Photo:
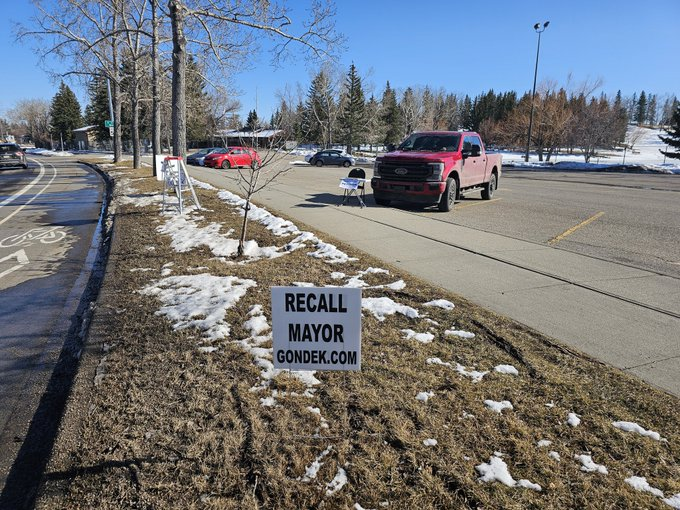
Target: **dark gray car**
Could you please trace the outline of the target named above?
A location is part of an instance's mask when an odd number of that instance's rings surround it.
[[[214,147],[212,148],[205,148],[198,150],[198,152],[191,154],[187,157],[187,164],[205,166],[204,160],[207,155],[211,154],[221,148],[218,147]]]
[[[20,146],[14,143],[0,143],[0,166],[20,166],[27,169],[26,159],[24,151]]]
[[[355,164],[355,159],[339,150],[324,150],[318,152],[311,157],[309,161],[310,164],[320,167],[326,165],[331,165],[348,167]]]

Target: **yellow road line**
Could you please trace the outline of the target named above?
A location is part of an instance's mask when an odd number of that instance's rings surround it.
[[[568,236],[572,234],[577,230],[587,225],[602,216],[605,212],[600,211],[582,222],[570,228],[561,234],[555,237],[548,241],[549,245],[555,244],[563,239]]]
[[[455,209],[465,208],[466,207],[484,204],[486,204],[497,201],[502,200],[502,198],[495,198],[497,199],[486,200],[482,200],[469,203],[464,203],[461,205],[456,205]]]

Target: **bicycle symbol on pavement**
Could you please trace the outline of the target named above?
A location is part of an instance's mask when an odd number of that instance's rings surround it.
[[[61,226],[53,227],[34,228],[24,233],[7,237],[0,241],[0,247],[6,247],[29,246],[39,241],[40,243],[47,244],[52,244],[61,241],[66,235]]]

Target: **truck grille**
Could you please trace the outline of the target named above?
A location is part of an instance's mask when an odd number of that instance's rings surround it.
[[[379,167],[380,175],[383,179],[393,181],[425,181],[431,173],[432,169],[427,163],[411,162],[382,162]]]

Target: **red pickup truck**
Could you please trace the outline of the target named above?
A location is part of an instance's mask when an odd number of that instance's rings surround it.
[[[437,204],[440,211],[450,211],[463,192],[481,188],[482,199],[491,199],[497,187],[501,173],[502,161],[501,155],[486,152],[479,133],[466,131],[414,132],[395,149],[376,159],[371,184],[375,201],[379,205],[388,206],[394,201],[425,205]]]

